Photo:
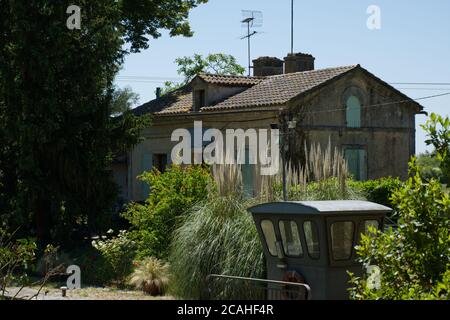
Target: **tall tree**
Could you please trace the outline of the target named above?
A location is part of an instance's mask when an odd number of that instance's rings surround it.
[[[67,10],[73,1],[33,0],[0,0],[0,115],[0,209],[11,214],[18,224],[33,220],[30,224],[42,242],[70,237],[73,229],[77,226],[87,225],[91,231],[98,229],[101,214],[108,210],[114,201],[116,190],[109,167],[113,152],[126,149],[137,142],[140,122],[127,111],[120,117],[111,117],[114,93],[113,80],[127,54],[148,48],[150,39],[161,37],[160,29],[168,29],[171,36],[191,36],[192,32],[187,20],[190,9],[207,0],[167,0],[163,1],[145,0],[77,0],[81,15],[80,29],[69,29],[66,22],[72,12]]]
[[[111,112],[113,116],[118,116],[132,109],[133,105],[137,104],[139,100],[139,94],[132,91],[130,87],[126,87],[124,88],[116,88],[113,93],[112,97],[111,106]]]
[[[208,54],[205,58],[199,54],[195,54],[191,57],[187,56],[177,58],[175,62],[178,66],[178,74],[183,76],[184,80],[180,83],[176,83],[169,81],[165,82],[165,86],[162,91],[162,94],[164,94],[184,86],[198,74],[202,72],[223,75],[241,75],[245,72],[245,68],[238,64],[235,57],[231,55],[220,53]]]

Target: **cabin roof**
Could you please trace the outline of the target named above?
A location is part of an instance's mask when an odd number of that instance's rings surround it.
[[[388,213],[392,211],[392,209],[388,207],[375,203],[367,201],[353,200],[334,200],[332,201],[297,201],[275,202],[267,203],[254,206],[247,210],[253,214],[272,214],[320,214],[324,213],[328,214],[353,213]]]

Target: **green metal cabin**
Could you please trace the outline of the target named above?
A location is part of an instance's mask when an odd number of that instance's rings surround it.
[[[384,223],[385,215],[393,210],[373,202],[348,200],[342,201],[325,201],[277,202],[258,205],[247,209],[253,216],[262,243],[267,264],[267,278],[271,280],[305,283],[310,286],[313,299],[348,299],[348,282],[349,278],[347,271],[360,275],[363,270],[362,266],[356,262],[355,247],[360,240],[361,234],[367,232],[369,225],[382,230]]]

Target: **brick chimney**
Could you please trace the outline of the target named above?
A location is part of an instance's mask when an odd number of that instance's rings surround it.
[[[312,55],[303,53],[295,53],[293,54],[288,54],[284,59],[284,73],[289,73],[307,71],[314,70],[314,62],[315,58]]]
[[[254,60],[253,61],[253,75],[256,76],[267,76],[274,75],[283,74],[283,62],[282,60],[275,57],[270,57],[266,56],[264,57],[260,57]]]

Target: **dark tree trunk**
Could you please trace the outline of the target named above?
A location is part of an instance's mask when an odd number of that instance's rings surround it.
[[[49,199],[44,199],[43,197],[39,197],[35,202],[34,207],[35,220],[36,230],[36,235],[38,239],[41,244],[48,244],[50,240],[50,222],[49,220],[51,207]]]

